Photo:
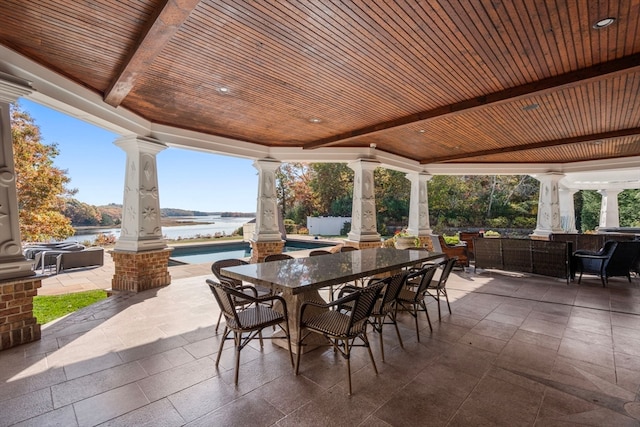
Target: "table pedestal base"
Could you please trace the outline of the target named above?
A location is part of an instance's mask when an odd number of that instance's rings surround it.
[[[301,350],[297,344],[299,325],[299,315],[302,302],[309,301],[325,302],[317,290],[307,292],[294,295],[282,295],[286,302],[289,318],[289,325],[291,337],[291,345],[293,353],[296,354],[300,351],[307,353],[321,346],[329,345],[327,339],[318,334],[312,334],[305,339]],[[273,343],[287,350],[287,345],[284,334],[281,330],[273,334]],[[305,310],[305,317],[309,316],[313,316],[325,310],[314,307],[310,307]],[[280,311],[282,308],[280,304],[276,304],[275,309]],[[306,333],[303,330],[302,337]]]

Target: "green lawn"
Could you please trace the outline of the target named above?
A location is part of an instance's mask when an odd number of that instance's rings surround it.
[[[39,324],[45,324],[51,321],[101,300],[107,298],[107,293],[103,290],[94,290],[90,291],[61,295],[49,296],[37,296],[33,298],[33,312]]]

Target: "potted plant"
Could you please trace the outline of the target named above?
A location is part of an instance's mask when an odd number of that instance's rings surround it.
[[[420,242],[417,236],[413,236],[408,233],[406,229],[403,230],[396,232],[393,238],[394,240],[394,244],[397,249],[405,249],[411,247],[420,247]]]
[[[495,231],[489,230],[485,232],[484,233],[484,237],[487,238],[501,238],[500,233],[499,233]]]

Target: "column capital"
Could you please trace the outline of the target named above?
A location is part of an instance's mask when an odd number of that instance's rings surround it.
[[[258,170],[271,171],[275,172],[279,168],[282,163],[281,161],[270,158],[265,158],[263,159],[258,159],[254,161],[253,166]]]
[[[31,86],[31,82],[5,73],[0,72],[0,102],[5,102],[10,103],[14,102],[19,98],[31,94],[34,90]]]
[[[114,144],[122,149],[129,154],[130,153],[146,153],[155,155],[169,147],[155,138],[132,135],[128,135],[119,138],[114,141]]]
[[[420,181],[430,181],[433,177],[434,176],[430,174],[425,172],[409,172],[405,174],[406,178],[410,180],[414,179],[418,179]]]
[[[354,161],[347,163],[347,166],[353,170],[374,170],[382,164],[376,160],[370,159],[359,159]]]

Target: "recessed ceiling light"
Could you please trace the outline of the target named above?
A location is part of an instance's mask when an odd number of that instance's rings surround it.
[[[427,132],[423,129],[421,129],[416,132],[420,133],[424,133]]]
[[[229,88],[225,87],[219,87],[215,90],[221,94],[229,94],[230,91]]]
[[[523,107],[522,108],[523,111],[531,111],[539,108],[539,105],[535,103],[531,104],[530,104]]]
[[[315,124],[320,123],[323,121],[319,118],[313,117],[309,119],[309,123],[310,122]]]
[[[609,17],[597,21],[593,26],[594,29],[601,29],[609,26],[615,22],[615,18],[611,17]]]

